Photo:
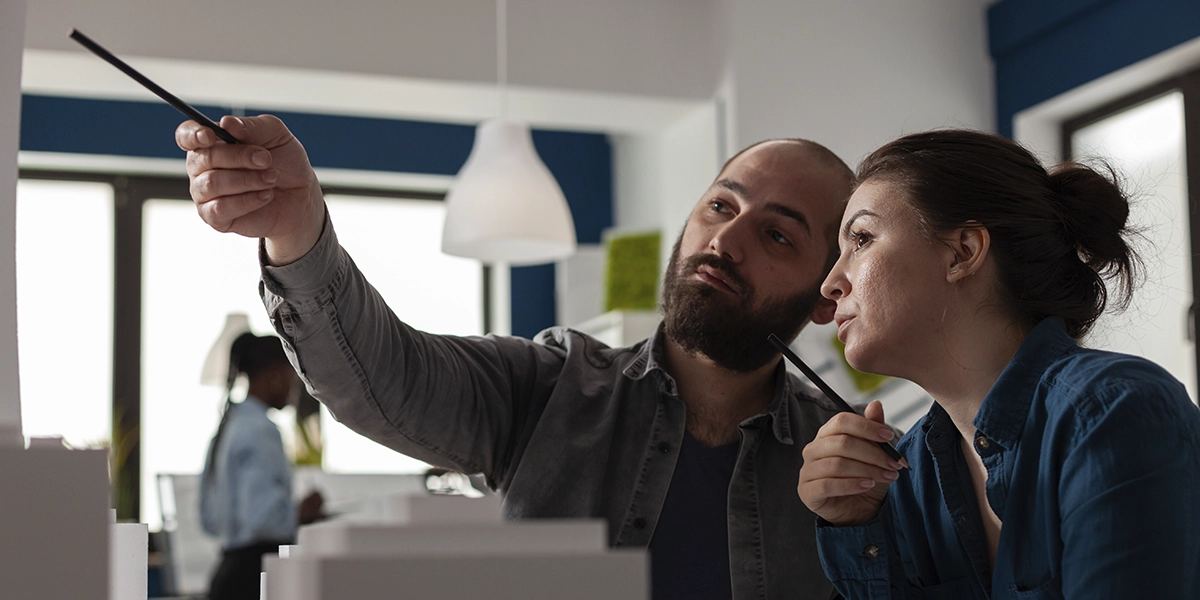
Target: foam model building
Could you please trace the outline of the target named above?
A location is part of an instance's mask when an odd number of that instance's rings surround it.
[[[281,547],[279,556],[267,556],[264,562],[263,600],[403,599],[444,600],[471,598],[538,600],[562,599],[583,600],[645,600],[649,597],[648,562],[644,549],[609,549],[606,542],[607,528],[600,520],[543,520],[503,521],[500,516],[500,499],[495,496],[474,499],[458,496],[399,496],[389,500],[382,524],[330,521],[301,528],[297,545]]]

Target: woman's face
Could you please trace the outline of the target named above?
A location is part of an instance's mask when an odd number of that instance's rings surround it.
[[[869,180],[858,187],[849,200],[839,233],[840,257],[822,286],[822,295],[837,302],[836,319],[838,337],[846,346],[846,359],[858,370],[896,376],[909,376],[923,364],[922,357],[930,358],[923,350],[939,340],[946,313],[946,297],[949,291],[945,272],[952,253],[947,246],[929,238],[920,228],[917,213],[900,187],[886,181]]]

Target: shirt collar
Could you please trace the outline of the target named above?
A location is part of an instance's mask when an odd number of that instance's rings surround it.
[[[775,370],[775,394],[766,411],[746,421],[750,423],[769,417],[771,421],[772,432],[778,441],[789,445],[793,443],[790,427],[790,412],[788,399],[801,394],[811,395],[795,387],[793,378],[788,376],[784,362],[780,357]],[[624,369],[623,374],[631,379],[638,380],[647,377],[652,371],[659,371],[664,391],[677,397],[678,392],[674,378],[664,369],[666,336],[664,326],[661,322],[653,333],[642,345],[631,364]]]
[[[660,322],[653,333],[647,340],[643,341],[641,347],[636,354],[633,361],[624,369],[623,374],[631,379],[638,380],[645,378],[651,372],[658,371],[666,375],[666,370],[661,366],[665,363],[663,346],[665,341],[664,325]],[[667,379],[671,381],[671,392],[675,394],[674,381],[668,375]]]
[[[1035,391],[1044,373],[1054,361],[1077,347],[1077,342],[1067,334],[1064,319],[1057,317],[1052,317],[1043,320],[1035,326],[985,397],[973,422],[978,431],[1007,450],[1014,449],[1023,431]]]
[[[270,407],[263,401],[255,396],[247,395],[244,401],[240,403],[240,404],[248,409],[253,408],[265,415],[268,411]]]

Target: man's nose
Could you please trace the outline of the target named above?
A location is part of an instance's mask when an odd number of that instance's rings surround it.
[[[745,239],[747,227],[743,225],[736,219],[723,224],[713,233],[709,247],[711,251],[738,264],[744,257],[744,247],[746,243]]]

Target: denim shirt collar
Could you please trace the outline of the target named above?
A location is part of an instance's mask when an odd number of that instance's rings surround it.
[[[650,337],[644,341],[631,363],[623,371],[624,376],[634,380],[646,378],[651,373],[657,371],[664,391],[673,396],[678,396],[678,390],[674,379],[665,369],[665,350],[666,336],[664,326],[661,322]],[[788,399],[798,394],[793,378],[788,376],[784,362],[780,357],[775,370],[775,391],[773,399],[764,412],[745,421],[743,425],[756,424],[766,417],[771,420],[771,429],[776,439],[782,443],[789,445],[793,444],[790,424]]]
[[[1022,435],[1036,388],[1045,372],[1053,362],[1069,351],[1077,347],[1077,342],[1067,334],[1064,319],[1057,317],[1051,317],[1043,320],[1035,326],[985,397],[973,422],[978,432],[1006,450],[1013,450]]]

